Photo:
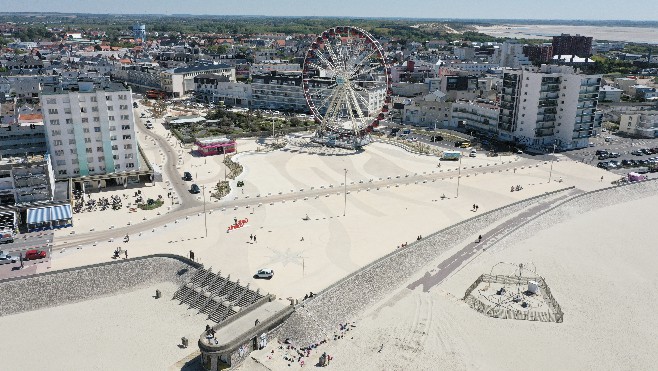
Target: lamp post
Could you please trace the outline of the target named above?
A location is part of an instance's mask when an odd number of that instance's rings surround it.
[[[207,237],[207,220],[206,205],[205,186],[206,185],[202,185],[203,199],[204,220],[205,233],[205,237]]]
[[[556,148],[556,144],[554,142],[553,146],[553,150],[551,162],[550,167],[548,183],[550,183],[552,176],[553,163],[555,159],[555,156],[554,156]]]
[[[456,198],[458,198],[459,194],[459,189],[461,173],[461,172],[462,154],[460,152],[459,163],[458,174],[457,185]]]
[[[347,183],[346,181],[347,169],[344,169],[344,212],[343,216],[347,215],[346,214],[346,203],[347,197],[346,199],[347,193]]]

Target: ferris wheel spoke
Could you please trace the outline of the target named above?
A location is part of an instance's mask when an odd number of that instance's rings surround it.
[[[328,60],[322,53],[316,52],[316,54],[315,54],[320,61],[325,65],[328,67],[326,68],[322,68],[328,70],[335,71],[336,69],[335,65]]]
[[[337,57],[337,56],[331,45],[332,44],[328,42],[324,44],[330,56],[333,61],[338,62],[339,60]]]
[[[366,115],[364,115],[360,105],[357,98],[356,97],[357,94],[351,89],[349,89],[349,94],[352,101],[359,117],[360,118],[362,118]],[[367,104],[364,106],[367,107]]]
[[[370,53],[369,53],[360,60],[359,61],[358,63],[354,63],[354,66],[361,66],[363,63],[365,61],[371,57],[377,50],[375,49],[376,50],[371,50]],[[351,72],[355,71],[353,70],[349,71]]]

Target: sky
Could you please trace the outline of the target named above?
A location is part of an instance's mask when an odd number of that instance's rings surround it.
[[[299,16],[399,17],[408,18],[523,19],[548,19],[625,20],[641,20],[658,21],[658,0],[652,0],[468,0],[280,0],[85,0],[1,0],[0,12],[39,12],[137,14],[181,14]]]

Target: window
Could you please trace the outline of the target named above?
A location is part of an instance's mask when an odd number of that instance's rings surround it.
[[[84,142],[87,143],[91,143],[91,138],[84,138]]]
[[[98,112],[98,107],[97,106],[93,106],[92,108],[92,112]]]
[[[95,167],[91,166],[90,166],[88,170],[92,173],[95,172]]]
[[[129,135],[123,135],[123,140],[129,140],[131,139],[131,135],[127,134]]]
[[[86,107],[81,107],[81,113],[86,113],[87,111]]]
[[[125,154],[124,158],[127,159],[133,159],[133,154],[131,153],[127,153],[129,154]]]
[[[116,164],[115,166],[115,170],[119,170],[121,168],[120,164]]]
[[[70,149],[70,153],[73,155],[77,155],[77,149],[73,148],[74,149]]]
[[[83,128],[83,132],[86,134],[90,132],[89,128],[88,127],[84,127],[86,128]]]
[[[126,166],[128,168],[133,168],[135,167],[134,164],[135,163],[127,163]]]
[[[74,134],[74,129],[72,128],[68,128],[67,130],[67,134],[71,134],[70,135]]]
[[[127,149],[132,149],[132,144],[124,144],[124,149],[129,150]]]
[[[73,173],[75,174],[79,174],[80,172],[80,170],[78,169],[74,169]]]
[[[112,145],[112,150],[118,150],[118,145]]]
[[[46,100],[46,103],[49,104],[56,104],[56,99],[54,98],[50,98]]]
[[[128,130],[130,129],[130,125],[122,125],[122,130]]]
[[[79,102],[85,102],[86,100],[87,99],[83,96],[79,96],[79,98],[78,96]]]
[[[103,148],[102,146],[98,146],[96,150],[96,152],[103,153],[104,151],[103,152]]]
[[[118,99],[121,100],[127,100],[127,95],[123,94],[119,94],[121,95],[118,95]]]
[[[85,150],[87,154],[91,154],[93,152],[92,149],[93,148],[86,148],[86,150]]]
[[[114,126],[110,126],[109,129],[109,131],[116,131],[116,127]]]
[[[60,167],[62,166],[66,166],[66,160],[57,160],[56,163],[56,165]]]
[[[71,112],[71,109],[69,108],[65,108],[64,111],[65,114],[69,114],[70,116]]]
[[[62,170],[58,170],[58,174],[61,175],[67,175],[67,170],[63,169]]]
[[[56,156],[63,156],[64,154],[64,150],[56,150],[55,153]]]
[[[121,120],[129,120],[129,115],[121,115]]]
[[[127,110],[128,108],[128,106],[126,105],[120,105],[119,108],[121,110]]]
[[[52,119],[54,120],[50,120],[50,125],[60,125],[60,123],[58,119]]]
[[[113,141],[117,140],[117,136],[115,135],[111,135],[110,138],[111,141]]]
[[[98,162],[103,162],[105,161],[105,157],[103,156],[99,156],[98,158]]]
[[[94,127],[94,132],[98,133],[101,132],[101,128],[99,127]]]
[[[66,124],[73,124],[73,120],[69,118],[66,119]]]
[[[79,164],[79,160],[77,158],[73,158],[75,159],[71,159],[73,160],[71,161],[73,165],[77,165]]]
[[[93,117],[93,122],[100,122],[100,118],[98,117]]]
[[[109,111],[113,111],[113,106],[108,106],[107,109]]]
[[[113,159],[116,160],[120,159],[119,158],[119,156],[117,155],[113,155]]]
[[[61,131],[59,130],[52,130],[51,132],[52,136],[57,136],[61,135]]]
[[[107,95],[106,97],[106,101],[112,101],[112,96],[111,95]]]
[[[115,121],[115,117],[113,116],[108,116],[108,120],[111,121]]]
[[[76,144],[76,140],[74,139],[69,139],[69,145],[74,145]]]
[[[97,98],[96,96],[92,96],[90,99],[91,102],[97,102]]]

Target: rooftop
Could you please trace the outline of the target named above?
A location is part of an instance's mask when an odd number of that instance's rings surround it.
[[[130,89],[126,87],[121,83],[113,82],[105,82],[101,83],[92,83],[89,89],[81,89],[80,84],[62,85],[45,85],[41,93],[43,95],[50,95],[67,94],[68,92],[93,93],[99,90],[110,92],[129,91]]]

